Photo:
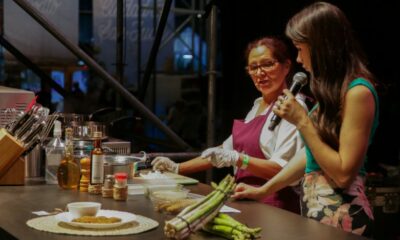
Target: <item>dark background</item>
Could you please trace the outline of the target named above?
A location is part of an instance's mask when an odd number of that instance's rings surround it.
[[[400,187],[400,162],[399,157],[400,137],[399,74],[399,41],[398,37],[400,8],[396,2],[387,1],[340,0],[342,1],[328,1],[342,9],[352,24],[353,29],[363,48],[369,60],[369,66],[379,84],[377,88],[380,100],[380,123],[373,142],[369,148],[367,166],[368,175],[367,180],[367,195],[373,204],[376,196],[395,196],[399,194],[394,187]],[[217,81],[217,120],[217,137],[216,144],[220,143],[230,134],[233,118],[244,118],[252,105],[255,98],[261,96],[244,70],[246,63],[244,52],[247,44],[251,41],[266,35],[283,35],[287,21],[297,12],[314,1],[298,0],[277,0],[273,1],[259,0],[244,1],[234,0],[217,1],[219,11],[220,29],[218,37],[220,44],[222,77]],[[399,239],[400,233],[399,225],[400,213],[388,213],[383,206],[373,205],[375,220],[374,239]],[[386,193],[374,193],[379,189],[385,189]],[[400,198],[392,198],[399,206]],[[388,166],[395,170],[391,175]],[[224,173],[216,173],[222,176]],[[392,206],[396,209],[396,203]]]
[[[218,111],[221,121],[218,121],[217,134],[221,139],[217,139],[217,144],[230,134],[232,118],[243,118],[249,110],[255,98],[260,96],[244,69],[245,64],[244,51],[248,43],[257,38],[267,35],[283,35],[287,21],[297,12],[314,1],[296,0],[285,0],[273,1],[257,0],[247,1],[216,1],[219,12],[219,38],[221,54],[221,63],[222,75],[217,84],[217,97]],[[395,2],[387,1],[380,1],[345,0],[341,1],[329,1],[343,10],[351,22],[356,35],[368,57],[370,70],[374,73],[379,84],[378,91],[380,98],[380,124],[375,137],[374,142],[369,151],[369,163],[368,167],[370,171],[379,170],[378,162],[396,166],[399,165],[399,118],[400,110],[398,97],[400,92],[398,85],[399,78],[397,73],[399,64],[398,56],[399,52],[399,41],[395,35],[398,28],[399,8]]]

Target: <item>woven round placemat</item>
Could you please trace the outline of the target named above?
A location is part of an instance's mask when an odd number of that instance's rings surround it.
[[[27,225],[32,228],[42,231],[54,233],[74,235],[97,236],[110,236],[136,234],[150,230],[157,227],[159,224],[158,222],[149,218],[140,215],[136,215],[136,220],[131,223],[127,223],[116,228],[108,229],[90,229],[84,228],[74,227],[63,222],[58,222],[54,216],[50,216],[40,217],[34,218],[27,221]]]

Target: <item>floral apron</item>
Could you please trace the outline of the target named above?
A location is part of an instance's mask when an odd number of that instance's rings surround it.
[[[328,225],[336,227],[345,231],[360,235],[370,236],[372,233],[373,214],[367,198],[365,194],[364,183],[364,178],[360,176],[356,177],[351,186],[346,189],[337,188],[333,181],[322,173],[323,172],[315,172],[306,173],[302,183],[303,189],[301,196],[301,211],[302,215]]]
[[[259,140],[263,128],[268,116],[271,111],[269,111],[264,115],[259,115],[252,120],[246,123],[241,120],[234,120],[233,128],[232,132],[234,149],[240,153],[244,153],[252,157],[266,159],[260,148]],[[300,213],[299,202],[299,196],[291,187],[287,187],[274,194],[266,197],[261,200],[263,203],[285,209],[295,213]],[[266,181],[265,179],[258,177],[246,170],[238,169],[235,176],[236,182],[242,182],[254,186],[262,186]]]

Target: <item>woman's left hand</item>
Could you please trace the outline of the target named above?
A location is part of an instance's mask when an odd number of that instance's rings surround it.
[[[303,120],[301,119],[308,118],[307,113],[303,107],[299,104],[293,94],[287,89],[286,89],[282,91],[284,95],[279,96],[277,100],[274,105],[273,110],[274,113],[284,119],[296,126]]]

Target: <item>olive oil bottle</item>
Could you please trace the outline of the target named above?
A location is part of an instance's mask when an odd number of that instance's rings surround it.
[[[64,155],[58,168],[57,175],[58,184],[61,188],[66,189],[77,189],[79,184],[80,176],[80,168],[77,162],[74,158],[72,132],[72,128],[66,128],[65,133],[65,150]]]

